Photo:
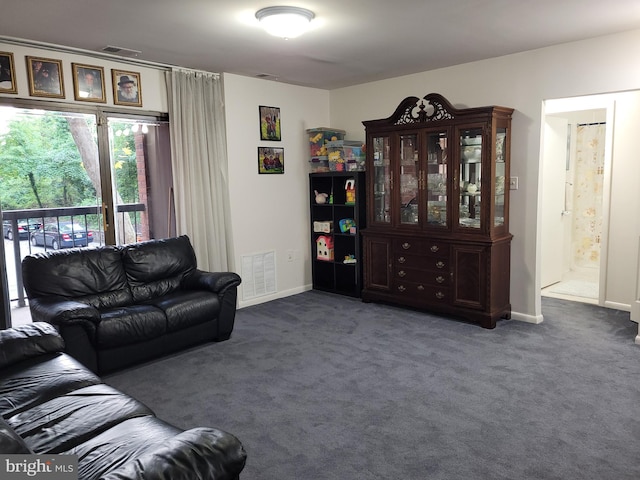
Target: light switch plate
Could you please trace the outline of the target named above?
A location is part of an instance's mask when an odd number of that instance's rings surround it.
[[[514,176],[512,177],[510,177],[510,181],[509,186],[510,190],[518,190],[519,184],[519,182],[518,177]]]

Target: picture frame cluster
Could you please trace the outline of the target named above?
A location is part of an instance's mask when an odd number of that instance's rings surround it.
[[[260,140],[265,141],[281,141],[281,119],[279,107],[263,106],[259,106],[260,132]],[[284,174],[284,148],[280,147],[270,147],[258,146],[258,174]]]
[[[65,95],[63,65],[62,60],[33,56],[25,56],[29,90],[29,95],[35,97],[64,99]],[[107,103],[106,86],[107,81],[104,67],[73,62],[71,63],[74,91],[74,101]],[[111,69],[111,82],[113,94],[113,104],[122,106],[142,107],[142,93],[141,76],[139,72]],[[16,81],[14,55],[10,52],[0,52],[0,93],[17,94],[18,90]]]

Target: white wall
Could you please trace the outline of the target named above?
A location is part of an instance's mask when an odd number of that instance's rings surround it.
[[[608,266],[605,295],[605,305],[628,310],[635,300],[636,270],[638,263],[638,247],[637,240],[640,233],[640,196],[638,189],[640,182],[640,169],[637,126],[640,125],[640,92],[623,92],[615,95],[615,111],[610,204],[609,233],[607,251],[607,262]]]
[[[236,268],[240,268],[242,255],[274,250],[277,257],[277,293],[248,302],[239,301],[240,306],[261,302],[303,291],[311,285],[309,231],[307,142],[304,129],[323,126],[346,129],[348,139],[364,139],[362,120],[388,117],[404,97],[438,92],[458,107],[501,105],[515,108],[512,133],[512,175],[520,178],[520,189],[511,193],[511,230],[513,234],[511,292],[514,318],[535,322],[542,321],[539,290],[539,186],[540,132],[543,100],[550,99],[640,89],[640,63],[635,61],[640,45],[640,30],[609,36],[331,91],[300,87],[224,73],[230,184]],[[152,67],[134,66],[72,53],[64,53],[0,43],[0,51],[14,52],[19,92],[18,97],[29,97],[24,56],[34,55],[63,60],[66,101],[73,102],[72,61],[105,67],[108,106],[112,104],[110,68],[121,68],[141,72],[144,110],[167,112],[163,71]],[[636,170],[613,177],[612,190],[629,196],[612,198],[612,226],[634,233],[636,245],[639,232],[638,220],[629,221],[626,211],[637,212],[640,207],[635,188],[628,186],[640,177]],[[258,105],[281,107],[282,142],[262,142],[259,138]],[[258,175],[257,170],[257,149],[259,145],[285,147],[285,175]],[[633,145],[617,148],[614,156],[625,156],[625,162],[637,170]],[[630,268],[637,263],[637,254],[626,248],[618,261]],[[622,280],[614,279],[608,290],[618,291]],[[294,262],[286,262],[289,250],[296,252]],[[634,105],[620,105],[621,111],[638,108]],[[632,137],[636,122],[628,127]]]
[[[490,105],[500,105],[515,108],[512,127],[511,175],[519,177],[520,189],[511,193],[510,229],[514,236],[512,247],[511,298],[514,318],[534,322],[542,321],[539,278],[540,269],[538,228],[540,220],[538,189],[539,184],[540,134],[543,101],[547,99],[640,89],[640,64],[636,60],[640,45],[640,29],[631,32],[603,37],[432,71],[331,91],[331,126],[347,130],[347,135],[356,138],[363,136],[362,120],[381,118],[390,116],[402,99],[408,96],[423,96],[433,91],[442,94],[457,107],[472,107]],[[638,199],[631,199],[632,211],[637,211]],[[622,202],[612,201],[612,209],[619,209]],[[636,265],[635,257],[629,259],[629,266]],[[639,197],[636,193],[625,190],[629,196]],[[639,179],[635,169],[632,175],[634,179]],[[637,242],[638,232],[636,224],[635,237]]]
[[[276,252],[276,279],[277,289],[275,294],[244,300],[241,284],[239,293],[239,306],[241,307],[298,293],[311,288],[311,273],[309,215],[309,145],[305,130],[309,128],[329,126],[329,91],[300,87],[224,73],[224,81],[229,167],[229,176],[236,270],[240,273],[242,256],[271,251]],[[260,141],[259,105],[280,107],[282,141]],[[258,174],[257,146],[284,147],[285,174]],[[293,262],[287,261],[287,251],[294,251]]]
[[[1,97],[16,98],[27,98],[106,107],[113,106],[113,93],[111,77],[111,69],[136,72],[140,74],[142,93],[142,107],[117,107],[130,109],[134,111],[148,111],[166,113],[168,109],[167,104],[166,85],[164,77],[164,70],[148,66],[136,65],[79,54],[5,43],[0,42],[0,51],[13,53],[18,94],[0,94]],[[48,99],[40,97],[29,97],[29,89],[26,60],[26,56],[32,56],[62,61],[63,82],[65,95],[65,99]],[[106,103],[84,102],[75,102],[72,69],[72,62],[93,66],[104,67]]]

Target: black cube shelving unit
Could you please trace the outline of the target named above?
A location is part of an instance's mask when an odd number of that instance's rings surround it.
[[[366,218],[365,197],[365,172],[356,171],[352,172],[335,172],[311,173],[309,177],[311,249],[313,288],[319,290],[360,298],[363,282],[362,240],[359,231],[365,227]],[[315,192],[327,194],[326,203],[317,203]],[[329,251],[333,255],[326,255]],[[354,223],[353,229],[349,226]]]

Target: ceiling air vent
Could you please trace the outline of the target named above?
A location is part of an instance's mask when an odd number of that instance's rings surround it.
[[[127,57],[136,57],[142,53],[141,51],[125,48],[114,46],[107,46],[102,49],[102,51],[108,53],[122,56]]]

